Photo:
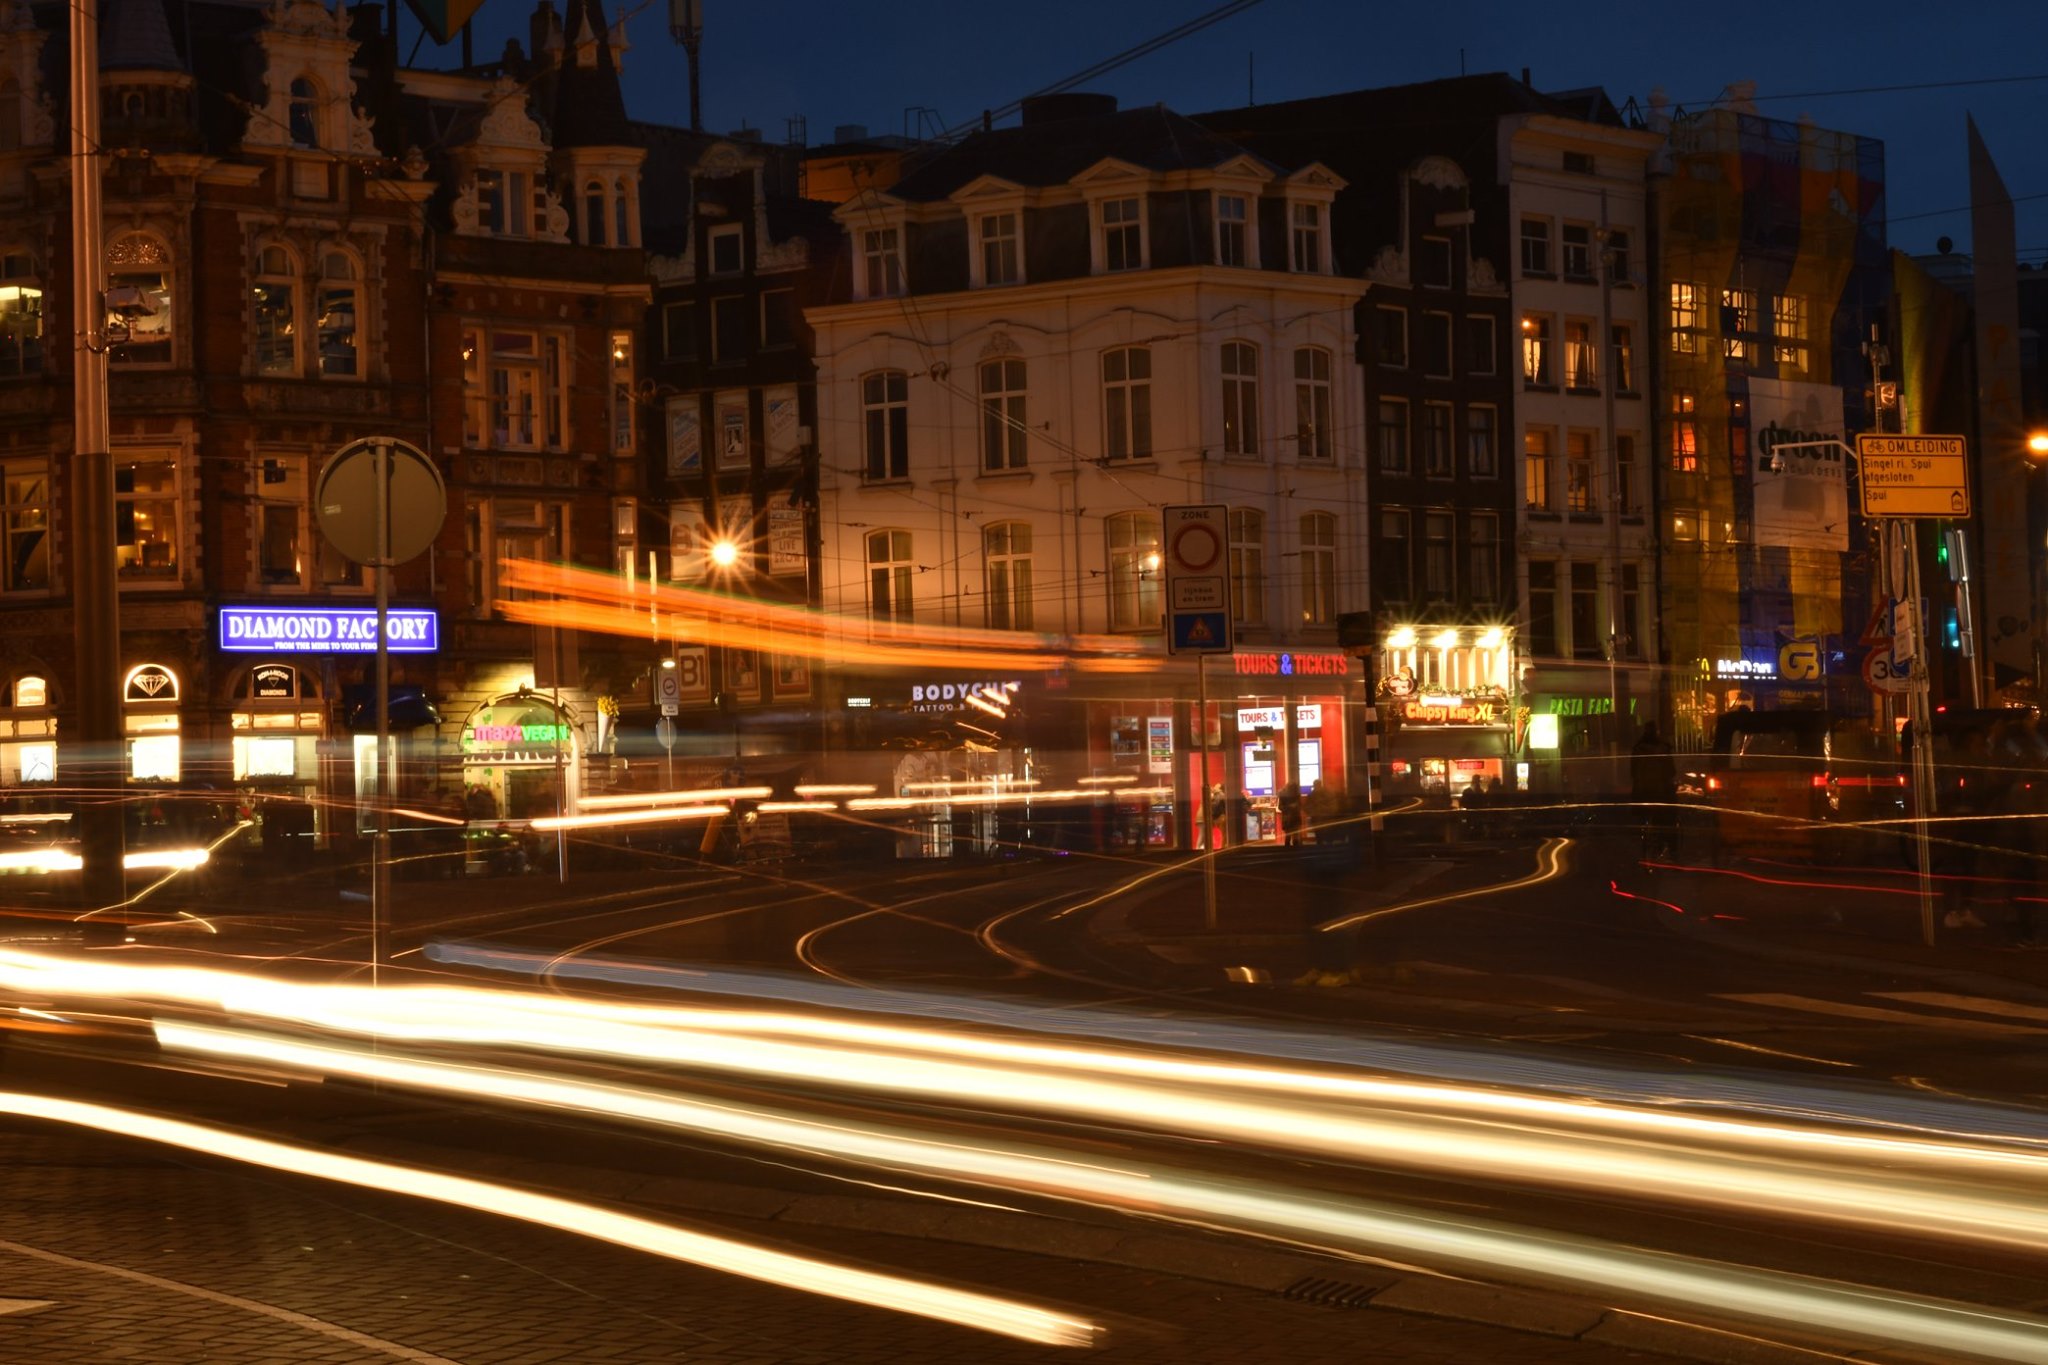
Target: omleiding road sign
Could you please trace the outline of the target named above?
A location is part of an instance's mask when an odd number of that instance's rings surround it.
[[[1233,647],[1228,592],[1228,509],[1223,504],[1167,506],[1163,511],[1163,569],[1166,592],[1168,649],[1173,653],[1229,653]]]
[[[1960,436],[1864,434],[1856,439],[1863,514],[1871,518],[1962,518],[1971,515],[1966,439]]]

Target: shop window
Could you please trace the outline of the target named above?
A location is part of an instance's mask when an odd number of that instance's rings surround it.
[[[180,546],[176,467],[172,459],[117,461],[115,469],[116,560],[118,573],[122,579],[173,579],[178,575]]]
[[[1152,452],[1150,351],[1143,346],[1112,349],[1103,352],[1102,367],[1105,426],[1105,456],[1113,460],[1150,458]]]
[[[1109,515],[1105,521],[1108,568],[1108,613],[1110,629],[1120,631],[1147,631],[1160,629],[1161,609],[1159,521],[1152,512],[1126,512]]]
[[[1029,630],[1033,628],[1032,571],[1032,526],[1026,522],[1000,522],[986,527],[982,536],[986,577],[986,624],[993,629]]]
[[[1329,351],[1316,347],[1302,347],[1294,352],[1295,388],[1297,416],[1297,457],[1303,459],[1330,460],[1334,453],[1332,423],[1331,364]]]
[[[43,367],[43,292],[29,256],[21,251],[0,251],[0,379],[39,374]],[[10,97],[0,92],[0,103]]]
[[[1336,620],[1336,517],[1331,513],[1311,512],[1300,518],[1300,542],[1302,623],[1309,626],[1327,626]]]
[[[1223,451],[1226,456],[1257,457],[1259,452],[1258,351],[1250,342],[1225,342],[1221,349],[1221,386],[1224,412]]]
[[[49,465],[39,460],[8,460],[0,464],[0,494],[4,494],[4,506],[0,506],[0,544],[4,544],[4,561],[0,561],[0,592],[45,591],[51,586],[49,536],[50,498]]]
[[[911,621],[914,617],[912,578],[916,570],[912,554],[912,534],[905,530],[877,530],[866,535],[866,552],[870,589],[869,597],[870,615],[877,620]]]
[[[1264,515],[1253,508],[1232,508],[1228,515],[1231,604],[1234,619],[1241,625],[1261,625],[1265,622],[1264,533]]]

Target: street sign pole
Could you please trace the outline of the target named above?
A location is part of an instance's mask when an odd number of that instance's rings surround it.
[[[376,559],[372,562],[375,581],[376,640],[374,677],[376,728],[376,807],[372,862],[371,939],[371,976],[373,988],[380,984],[381,965],[387,960],[390,904],[389,759],[389,656],[387,632],[391,562],[390,523],[390,444],[377,441],[371,445],[372,475],[375,492]]]
[[[1233,645],[1227,576],[1228,508],[1220,504],[1166,506],[1162,509],[1163,573],[1166,601],[1166,643],[1170,654],[1193,653],[1197,659],[1197,747],[1199,774],[1193,797],[1198,813],[1197,851],[1204,863],[1204,922],[1211,931],[1217,927],[1216,860],[1228,838],[1212,838],[1212,823],[1209,817],[1206,658],[1211,653],[1229,653]]]
[[[1212,841],[1220,844],[1210,812],[1207,723],[1206,652],[1197,655],[1197,704],[1196,729],[1198,772],[1193,798],[1198,817],[1199,835],[1196,846],[1203,856],[1205,924],[1209,930],[1217,929],[1216,860],[1221,850],[1210,846]]]
[[[1936,929],[1935,894],[1931,864],[1930,820],[1934,814],[1933,738],[1930,727],[1930,676],[1928,668],[1929,645],[1925,623],[1917,618],[1921,596],[1921,574],[1917,545],[1917,523],[1903,519],[1896,523],[1896,533],[1904,542],[1909,611],[1914,614],[1915,656],[1912,660],[1908,695],[1909,723],[1914,735],[1911,778],[1915,797],[1915,836],[1917,877],[1923,945],[1934,946]]]

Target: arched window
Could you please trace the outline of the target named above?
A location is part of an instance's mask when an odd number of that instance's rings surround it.
[[[1336,617],[1335,574],[1336,516],[1325,512],[1311,512],[1300,517],[1301,618],[1304,625],[1317,626],[1332,624]]]
[[[596,179],[592,179],[584,186],[584,207],[585,211],[584,242],[588,245],[601,246],[605,244],[606,213],[604,184]]]
[[[293,145],[302,148],[315,148],[320,145],[317,119],[319,100],[317,88],[310,79],[302,76],[291,81],[287,106],[287,121],[289,137]]]
[[[873,619],[908,621],[913,619],[912,577],[915,572],[911,532],[904,530],[880,530],[870,532],[866,538],[866,554],[870,585],[870,612]]]
[[[1221,349],[1221,385],[1224,415],[1223,449],[1226,456],[1258,456],[1259,450],[1258,356],[1256,347],[1246,342],[1226,342]]]
[[[1228,513],[1231,605],[1233,617],[1242,625],[1261,625],[1265,621],[1264,540],[1264,518],[1261,512],[1248,508],[1232,508]]]
[[[110,313],[126,329],[127,339],[110,348],[110,362],[123,365],[168,365],[174,360],[175,311],[172,291],[173,265],[170,254],[161,240],[146,232],[127,232],[112,238],[107,248],[109,286],[107,300]]]
[[[1032,581],[1032,526],[1029,522],[1007,521],[986,526],[983,536],[986,577],[986,624],[993,629],[1031,630],[1033,626]]]
[[[323,255],[317,313],[319,372],[324,377],[360,377],[362,372],[357,337],[360,298],[356,263],[348,253],[330,250]]]
[[[1156,514],[1146,510],[1113,514],[1105,519],[1108,567],[1108,614],[1110,630],[1145,631],[1161,629],[1161,589],[1160,524]]]
[[[299,373],[297,311],[298,270],[296,261],[287,249],[275,244],[260,246],[254,266],[253,309],[257,372],[268,376],[293,376]]]

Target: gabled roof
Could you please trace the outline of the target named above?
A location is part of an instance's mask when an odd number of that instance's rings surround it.
[[[607,25],[598,0],[569,0],[564,26],[566,41],[555,85],[553,107],[549,121],[552,145],[558,148],[579,147],[611,147],[637,145],[628,121]],[[594,48],[594,65],[585,67],[580,59],[585,43]]]
[[[1102,162],[1113,159],[1150,172],[1209,170],[1246,157],[1246,149],[1161,105],[1071,118],[1038,120],[1018,126],[977,133],[926,158],[892,187],[892,194],[911,202],[941,201],[978,179],[991,176],[1018,186],[1036,188],[1063,185]]]

